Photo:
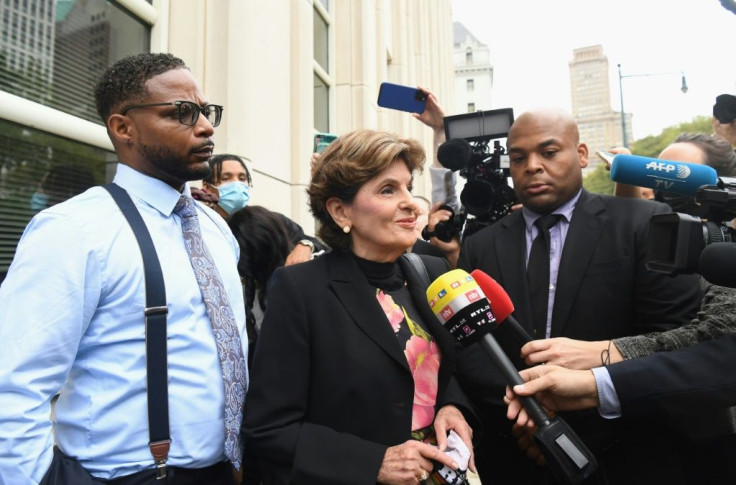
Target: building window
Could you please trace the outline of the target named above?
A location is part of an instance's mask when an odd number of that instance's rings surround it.
[[[471,47],[468,47],[466,50],[466,65],[472,65],[473,63],[473,52]]]
[[[103,125],[96,112],[93,93],[95,84],[105,68],[126,55],[150,51],[151,18],[145,19],[122,7],[120,3],[105,0],[67,1],[42,0],[30,2],[27,16],[19,22],[19,3],[15,0],[11,9],[7,0],[3,0],[12,14],[3,11],[3,35],[0,41],[0,92],[24,98],[11,106],[0,109],[0,283],[3,279],[14,255],[17,243],[27,223],[40,207],[38,198],[32,198],[41,189],[51,202],[58,203],[93,185],[111,181],[116,161],[114,153],[99,145],[96,136],[77,131],[73,139],[59,136],[65,121],[69,116]],[[125,4],[147,3],[151,0],[127,0]],[[16,40],[22,36],[26,45],[17,45]],[[44,131],[29,126],[44,126]]]
[[[316,73],[314,76],[314,127],[316,131],[325,133],[330,131],[329,128],[329,87]]]
[[[93,185],[105,184],[106,180],[107,166],[115,163],[115,155],[107,151],[0,119],[0,187],[0,281],[3,280],[13,258],[18,241],[31,218],[40,210],[82,192]],[[40,192],[49,200],[46,204],[41,204]]]
[[[468,79],[466,82],[466,89],[469,93],[470,92],[474,91],[474,80],[472,79]]]
[[[313,40],[314,58],[314,91],[313,95],[314,129],[319,132],[330,132],[330,92],[333,82],[330,65],[330,50],[332,33],[330,28],[332,19],[329,10],[329,2],[325,0],[313,3],[313,24],[314,36]]]
[[[468,106],[468,112],[471,113],[475,112],[475,103],[471,102],[472,103],[468,103],[467,108]]]
[[[8,63],[11,47],[5,42],[0,43],[0,90],[10,93],[96,123],[102,124],[96,112],[93,96],[94,85],[106,66],[128,54],[149,51],[149,40],[150,28],[140,20],[113,3],[102,0],[92,0],[87,2],[57,3],[55,20],[48,20],[43,13],[37,13],[30,21],[32,26],[38,25],[38,29],[26,30],[25,21],[21,25],[21,44],[25,44],[28,36],[28,45],[23,47],[28,58],[26,63]],[[90,61],[91,40],[99,37],[103,43],[103,67]],[[46,73],[41,67],[48,61],[51,69]],[[105,19],[95,21],[90,18]],[[55,35],[51,39],[52,28]]]

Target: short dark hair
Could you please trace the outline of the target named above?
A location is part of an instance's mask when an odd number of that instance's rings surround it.
[[[246,305],[248,313],[252,309],[255,299],[255,290],[260,289],[264,304],[269,279],[277,268],[284,265],[286,259],[293,247],[290,241],[288,231],[284,223],[284,216],[260,206],[247,206],[234,213],[227,222],[237,241],[240,249],[240,256],[237,267],[240,275],[244,278],[246,285],[245,289]]]
[[[124,57],[109,67],[102,75],[95,88],[95,96],[97,112],[105,125],[109,116],[123,105],[132,102],[139,102],[149,94],[145,86],[146,82],[151,78],[174,69],[188,69],[184,61],[168,53],[142,53]]]
[[[331,143],[320,156],[313,169],[311,182],[307,190],[311,212],[322,223],[317,233],[323,241],[333,248],[350,249],[351,243],[351,236],[343,231],[332,218],[326,208],[327,202],[331,197],[336,197],[348,204],[352,203],[359,189],[398,159],[403,160],[410,172],[421,171],[425,160],[425,151],[416,140],[401,137],[393,133],[369,130],[358,130],[341,136]]]
[[[704,163],[714,168],[720,177],[736,177],[736,155],[729,142],[723,139],[706,134],[698,133],[682,133],[675,139],[673,143],[691,143],[699,148],[703,151],[705,158]]]
[[[221,180],[222,168],[223,162],[230,160],[238,161],[242,165],[246,172],[248,186],[252,186],[252,180],[250,171],[242,158],[233,154],[219,154],[217,155],[213,155],[209,160],[209,164],[211,169],[211,173],[204,181],[212,185],[217,186]]]

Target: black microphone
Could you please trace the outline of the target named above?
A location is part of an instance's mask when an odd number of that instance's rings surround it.
[[[427,300],[433,312],[443,326],[448,330],[458,343],[466,346],[479,342],[510,387],[525,383],[518,371],[490,332],[494,327],[496,320],[488,300],[478,284],[472,276],[459,268],[439,276],[427,289]],[[571,484],[577,484],[589,477],[598,469],[595,457],[565,421],[561,417],[550,418],[539,402],[532,396],[518,396],[525,410],[538,427],[534,439],[547,460],[548,465],[557,478]]]
[[[451,139],[438,146],[437,157],[442,166],[453,171],[457,171],[466,167],[471,158],[472,153],[472,149],[467,140],[461,138]]]
[[[707,245],[702,251],[699,258],[698,273],[704,277],[710,283],[721,286],[732,288],[736,288],[736,243],[732,242],[718,242]]]

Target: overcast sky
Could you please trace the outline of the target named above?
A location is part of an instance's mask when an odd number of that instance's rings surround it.
[[[466,26],[476,38],[490,47],[491,61],[494,67],[493,108],[513,107],[515,116],[528,109],[540,106],[556,106],[571,110],[568,66],[573,49],[600,44],[609,62],[612,109],[620,110],[617,64],[621,63],[623,75],[674,73],[667,75],[623,78],[624,110],[633,113],[633,131],[635,139],[660,132],[665,127],[689,120],[698,115],[711,115],[715,96],[724,93],[736,94],[736,15],[723,8],[718,0],[562,0],[554,2],[547,0],[452,0],[453,18]],[[681,93],[681,70],[685,73],[689,90],[686,95]]]

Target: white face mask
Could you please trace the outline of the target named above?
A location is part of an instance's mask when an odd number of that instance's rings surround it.
[[[227,213],[231,215],[235,212],[247,206],[250,198],[250,186],[243,182],[237,181],[225,184],[218,187],[219,195],[219,200],[218,205],[224,209]]]

